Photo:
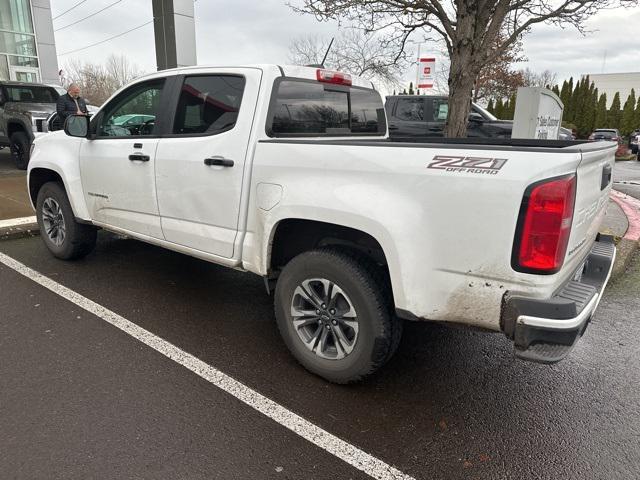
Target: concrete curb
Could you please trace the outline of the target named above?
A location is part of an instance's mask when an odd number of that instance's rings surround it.
[[[627,218],[629,226],[625,235],[617,244],[617,257],[613,269],[611,279],[616,280],[623,276],[634,254],[640,245],[640,201],[634,198],[612,189],[610,197],[613,201],[620,206]]]
[[[25,217],[6,220],[0,220],[0,240],[4,240],[39,235],[39,229],[35,215],[30,217]]]
[[[0,228],[0,241],[5,240],[27,237],[30,237],[39,235],[39,227],[37,223],[30,223],[26,224],[17,226],[4,227]]]

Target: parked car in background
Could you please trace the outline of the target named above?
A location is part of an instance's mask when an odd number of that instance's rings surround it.
[[[386,97],[385,108],[389,124],[389,134],[391,138],[424,137],[444,137],[444,128],[448,113],[448,96],[423,96],[401,95]],[[508,120],[500,120],[479,105],[472,103],[471,111],[468,118],[468,137],[483,138],[511,138],[513,122]]]
[[[639,148],[638,146],[640,141],[639,136],[640,138],[640,129],[636,129],[630,134],[629,141],[629,148],[633,154],[639,154]]]
[[[49,85],[30,83],[5,81],[0,83],[0,146],[10,146],[12,156],[17,168],[25,170],[29,162],[31,146],[34,139],[47,131],[46,125],[47,119],[56,108],[56,104],[59,94],[57,90]]]
[[[576,140],[576,137],[571,130],[564,127],[559,127],[559,132],[558,139],[561,140]]]
[[[596,141],[609,141],[620,142],[622,138],[618,129],[597,129],[589,136],[589,140]]]

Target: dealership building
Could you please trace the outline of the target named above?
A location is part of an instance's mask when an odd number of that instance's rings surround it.
[[[637,97],[640,92],[640,72],[636,73],[618,73],[596,74],[588,74],[589,78],[595,85],[598,90],[598,94],[606,93],[607,97],[607,108],[610,107],[616,93],[619,92],[620,96],[621,105],[624,105],[633,88]]]
[[[11,80],[31,82],[59,83],[57,56],[52,20],[50,0],[0,0],[0,80]]]

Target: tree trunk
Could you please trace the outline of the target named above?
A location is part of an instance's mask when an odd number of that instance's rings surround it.
[[[473,68],[472,49],[468,46],[462,46],[453,50],[451,57],[451,66],[449,78],[449,87],[448,118],[444,136],[454,138],[459,138],[466,137],[467,131],[468,118],[471,106],[472,94],[475,80],[479,72]]]

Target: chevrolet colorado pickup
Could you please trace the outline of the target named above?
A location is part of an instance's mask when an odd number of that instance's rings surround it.
[[[403,319],[448,322],[504,333],[519,358],[548,363],[563,359],[583,333],[598,304],[609,276],[616,249],[609,238],[597,234],[610,189],[615,146],[607,142],[447,139],[396,142],[389,140],[382,98],[369,82],[338,72],[305,67],[258,65],[232,68],[194,67],[152,73],[121,89],[91,118],[70,116],[64,130],[37,138],[29,167],[28,187],[46,247],[60,259],[75,259],[89,254],[95,246],[98,227],[212,262],[262,276],[274,298],[276,323],[288,348],[304,367],[328,380],[341,383],[354,382],[374,372],[392,356],[400,341]],[[126,114],[145,117],[144,125],[133,130],[117,120]]]

